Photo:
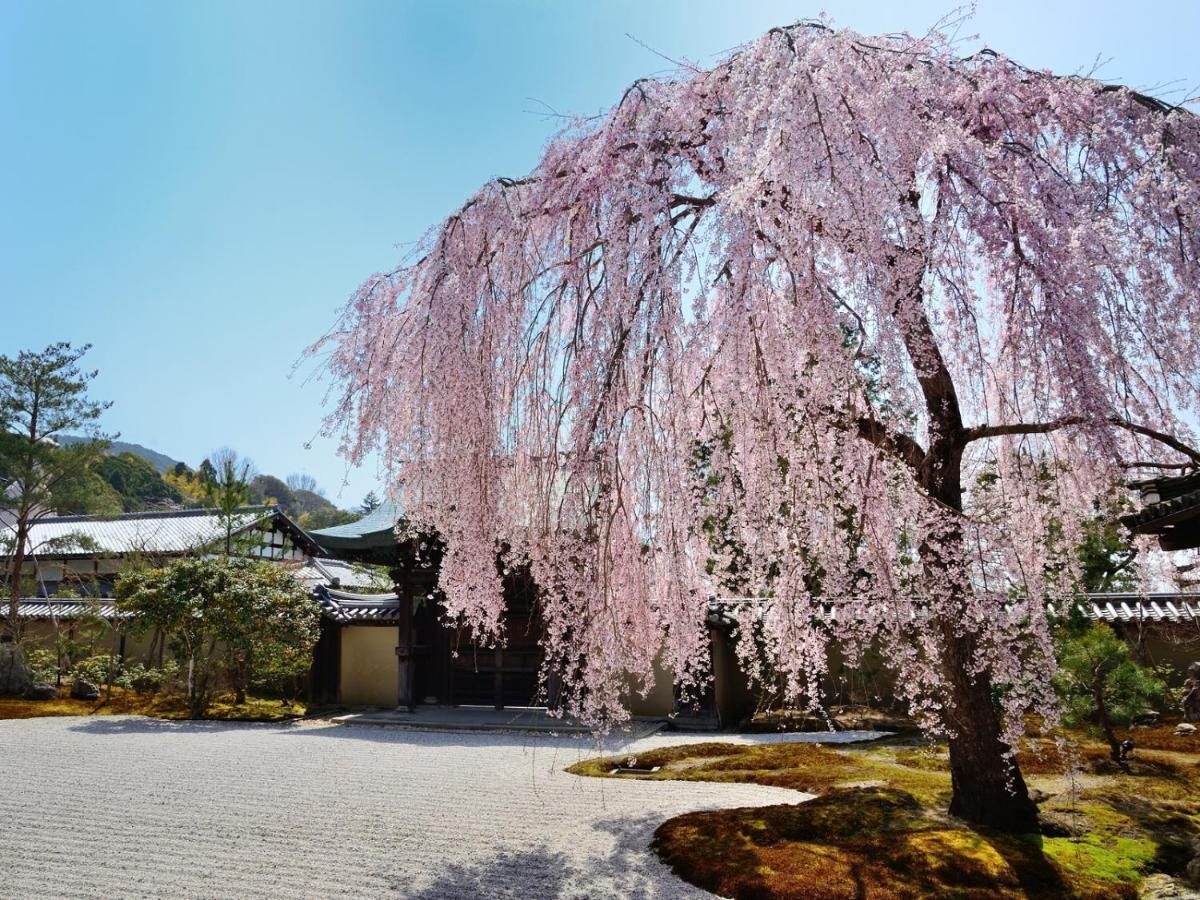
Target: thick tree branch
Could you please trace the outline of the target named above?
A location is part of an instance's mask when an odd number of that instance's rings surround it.
[[[1046,434],[1068,427],[1084,424],[1086,420],[1081,416],[1068,416],[1044,422],[1031,422],[976,426],[965,430],[963,439],[967,442],[997,437],[1027,434]],[[1109,424],[1152,439],[1188,457],[1195,463],[1200,463],[1200,452],[1169,434],[1129,421],[1118,416],[1113,416],[1106,419]]]
[[[893,431],[877,420],[869,416],[859,416],[856,421],[858,435],[883,450],[902,460],[915,471],[919,471],[926,457],[926,452],[917,441],[904,433]]]
[[[1065,427],[1081,424],[1085,420],[1079,416],[1070,416],[1044,422],[1029,422],[1011,423],[996,425],[983,425],[965,429],[963,438],[966,442],[997,437],[1027,434],[1044,434],[1059,430]]]

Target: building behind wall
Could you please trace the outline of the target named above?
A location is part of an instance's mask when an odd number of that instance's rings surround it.
[[[398,509],[387,503],[355,523],[306,533],[273,507],[241,510],[234,529],[239,552],[286,566],[310,591],[322,614],[310,685],[310,699],[317,704],[413,708],[423,704],[512,708],[556,703],[555,683],[541,683],[543,630],[535,586],[527,574],[510,574],[504,580],[506,645],[499,648],[478,645],[467,631],[444,623],[437,596],[437,541],[428,541],[425,554],[414,542],[397,540]],[[127,514],[110,520],[75,516],[44,519],[34,528],[34,552],[25,572],[38,589],[20,605],[29,638],[46,645],[97,618],[119,626],[121,615],[112,599],[117,572],[133,559],[159,565],[179,557],[210,552],[224,540],[224,525],[212,510]],[[663,718],[691,727],[735,727],[758,712],[779,707],[779,691],[772,685],[752,685],[738,658],[734,617],[727,614],[729,601],[713,602],[708,619],[713,680],[700,697],[683,703],[668,667],[659,665],[655,682],[645,697],[631,683],[626,699],[634,715]],[[1079,608],[1086,617],[1108,623],[1134,644],[1143,660],[1182,669],[1200,654],[1200,596],[1183,594],[1140,596],[1126,594],[1090,596]],[[884,654],[872,649],[851,664],[832,646],[823,702],[888,707],[894,702]],[[124,628],[112,627],[103,636],[97,650],[109,649],[135,661],[164,650],[151,634],[134,642]],[[381,581],[376,574],[384,569],[391,574]]]
[[[71,638],[94,632],[96,652],[114,652],[124,659],[158,662],[164,650],[153,634],[135,638],[122,626],[125,618],[114,601],[118,572],[130,564],[158,566],[180,558],[224,552],[227,539],[235,555],[270,561],[284,567],[313,592],[315,602],[325,590],[368,589],[378,585],[372,573],[339,560],[321,559],[319,545],[276,507],[247,507],[226,518],[214,510],[184,510],[131,513],[109,518],[82,516],[42,517],[31,526],[24,575],[32,589],[18,606],[26,641],[52,647],[60,636]]]

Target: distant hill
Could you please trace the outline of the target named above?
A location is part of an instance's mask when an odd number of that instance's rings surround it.
[[[174,459],[142,445],[121,441],[113,441],[106,457],[95,470],[107,489],[111,488],[111,500],[127,512],[166,508],[195,507],[207,501],[201,492],[187,488],[197,484],[189,467],[181,480],[174,478],[169,482],[164,479],[179,463]],[[257,474],[250,483],[250,502],[257,504],[275,504],[305,529],[319,529],[356,520],[361,513],[340,509],[320,493],[314,480],[308,477],[306,487],[291,488],[283,479],[267,474]],[[67,445],[87,440],[82,436],[64,435],[57,438],[60,444]]]
[[[114,456],[124,453],[130,453],[147,461],[161,474],[173,469],[178,461],[161,453],[141,445],[117,440],[112,443],[108,454]],[[86,440],[84,437],[72,435],[61,435],[56,439],[60,444],[68,445]]]

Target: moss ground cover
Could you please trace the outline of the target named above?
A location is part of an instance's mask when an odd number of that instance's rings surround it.
[[[0,697],[0,719],[18,719],[48,716],[108,715],[129,714],[171,719],[188,719],[188,706],[185,698],[180,695],[168,694],[141,695],[134,692],[115,687],[109,700],[92,701],[70,699],[65,689],[60,694],[59,698],[46,701],[32,701],[19,698]],[[304,715],[306,709],[297,703],[285,707],[280,700],[248,697],[246,703],[239,705],[233,703],[233,694],[218,697],[209,709],[206,719],[234,721],[283,721]]]
[[[691,813],[667,821],[655,832],[654,851],[685,880],[724,896],[740,898],[901,898],[1136,897],[1139,883],[1151,873],[1180,874],[1193,854],[1192,844],[1200,835],[1200,739],[1175,739],[1169,726],[1134,732],[1139,749],[1126,773],[1109,760],[1107,747],[1075,734],[1029,740],[1019,758],[1040,803],[1044,833],[1016,837],[975,831],[946,814],[950,788],[945,746],[910,741],[837,747],[798,743],[747,746],[716,742],[664,748],[637,755],[635,766],[661,768],[648,775],[613,775],[613,767],[630,763],[629,756],[584,761],[570,768],[575,774],[608,777],[753,782],[818,794],[807,803]]]

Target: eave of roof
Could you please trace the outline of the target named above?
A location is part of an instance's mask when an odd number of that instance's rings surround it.
[[[385,501],[373,511],[354,522],[309,532],[310,536],[323,547],[329,550],[351,550],[368,549],[392,546],[398,542],[395,531],[397,522],[401,519],[399,508],[391,501]]]
[[[1171,476],[1160,475],[1128,483],[1130,487],[1143,493],[1154,492],[1165,498],[1169,498],[1200,489],[1200,470],[1183,475]]]
[[[399,623],[404,609],[401,599],[396,593],[359,594],[322,586],[313,593],[325,617],[341,624],[369,623],[382,624]]]
[[[116,600],[109,598],[84,598],[26,598],[21,600],[18,607],[18,618],[29,620],[77,620],[85,616],[96,616],[111,621],[130,618],[130,614],[117,606]]]
[[[1169,527],[1200,517],[1200,489],[1147,505],[1137,512],[1122,517],[1121,522],[1133,532],[1148,534],[1158,533]]]

